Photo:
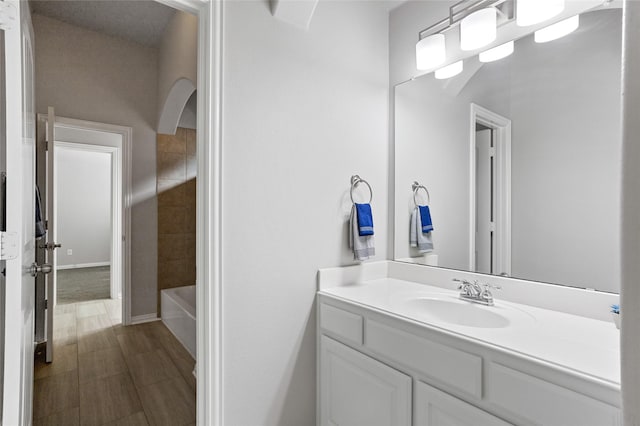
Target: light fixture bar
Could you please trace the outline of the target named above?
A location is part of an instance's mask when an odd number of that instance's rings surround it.
[[[504,3],[513,3],[513,0],[463,0],[450,7],[449,20],[452,25],[459,22],[467,16],[481,9],[492,7],[499,9],[498,6]]]
[[[500,8],[499,6],[505,3],[511,4],[516,0],[464,0],[455,4],[449,8],[449,17],[442,20],[420,31],[418,34],[420,40],[430,35],[444,32],[458,25],[464,18],[472,13],[484,8],[490,7],[494,7],[498,10],[498,14],[500,18],[498,25],[505,22],[513,20],[515,17],[513,13],[514,7],[508,7]]]

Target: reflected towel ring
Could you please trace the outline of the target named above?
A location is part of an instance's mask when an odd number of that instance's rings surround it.
[[[412,183],[413,197],[414,203],[417,208],[418,204],[418,201],[417,203],[416,197],[418,193],[419,190],[422,189],[426,192],[427,196],[427,205],[430,205],[430,194],[426,187],[424,185],[420,185],[417,181],[414,181],[413,185]]]
[[[359,177],[359,175],[355,175],[351,176],[351,186],[350,193],[351,201],[355,204],[354,198],[353,196],[354,190],[360,183],[364,183],[368,188],[370,193],[370,198],[368,202],[369,203],[371,203],[373,195],[373,192],[371,187],[369,183],[365,180]]]

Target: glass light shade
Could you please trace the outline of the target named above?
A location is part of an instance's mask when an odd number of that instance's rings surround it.
[[[514,52],[514,41],[509,41],[509,42],[480,53],[479,56],[479,60],[484,63],[496,61],[504,58],[510,55]]]
[[[434,34],[419,41],[416,45],[416,66],[418,70],[428,70],[440,65],[444,62],[446,57],[445,42],[445,38],[444,34]]]
[[[552,18],[562,12],[565,6],[565,0],[517,0],[516,5],[516,21],[517,25],[522,27],[536,24]]]
[[[483,47],[492,42],[496,39],[497,27],[497,12],[495,8],[489,7],[472,13],[461,20],[460,27],[460,48],[465,51],[475,50]]]
[[[459,74],[463,71],[463,61],[458,61],[435,71],[435,79],[445,79],[453,77]]]
[[[558,39],[567,35],[576,30],[579,26],[579,14],[572,17],[556,23],[535,32],[534,39],[536,43],[543,43]]]

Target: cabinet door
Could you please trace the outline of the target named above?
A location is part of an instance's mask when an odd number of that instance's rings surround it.
[[[510,424],[500,419],[489,414],[482,410],[452,396],[438,390],[421,382],[417,382],[415,393],[415,426],[506,426]]]
[[[411,378],[367,356],[323,335],[321,339],[320,368],[320,426],[411,426]]]

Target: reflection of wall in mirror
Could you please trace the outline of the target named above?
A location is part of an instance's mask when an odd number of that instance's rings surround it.
[[[396,87],[396,208],[395,259],[413,256],[406,243],[407,211],[411,206],[410,182],[417,180],[429,187],[432,197],[433,235],[440,266],[461,269],[468,269],[469,223],[469,104],[474,102],[512,120],[512,275],[517,277],[618,292],[619,286],[619,210],[621,137],[620,116],[621,9],[613,9],[582,14],[580,29],[567,37],[547,44],[535,44],[532,36],[517,41],[514,54],[509,58],[482,66],[458,94],[454,80],[441,82],[429,75]],[[469,58],[464,66],[471,71],[478,58]],[[462,74],[458,79],[470,78]]]

